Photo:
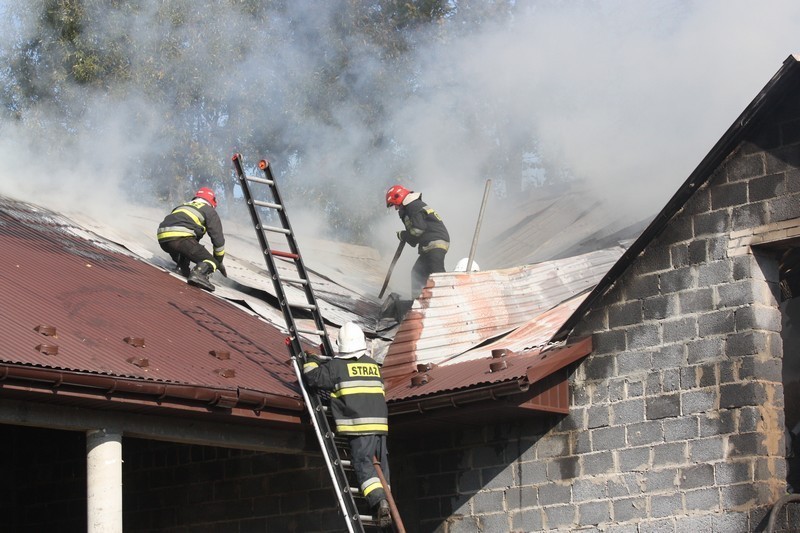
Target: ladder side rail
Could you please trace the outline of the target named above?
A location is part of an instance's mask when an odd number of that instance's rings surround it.
[[[341,460],[332,438],[332,434],[325,417],[319,397],[308,393],[304,384],[300,360],[293,352],[290,346],[291,358],[303,398],[310,412],[312,421],[320,446],[325,453],[322,454],[331,479],[335,481],[335,490],[340,509],[347,510],[346,523],[350,533],[363,531],[359,513],[349,492],[349,485],[341,467]],[[335,458],[335,462],[340,467],[336,468],[331,457]]]
[[[281,220],[283,227],[289,230],[287,237],[291,252],[296,258],[294,261],[300,277],[308,282],[303,285],[303,289],[306,294],[307,301],[319,310],[316,298],[310,282],[309,276],[301,257],[298,246],[294,237],[294,232],[289,221],[286,206],[283,202],[278,188],[269,164],[267,160],[260,160],[259,165],[265,175],[266,179],[272,183],[271,188],[275,202],[284,207],[278,213]],[[333,356],[334,352],[323,320],[320,312],[312,313],[316,326],[319,331],[324,332],[320,336],[323,346],[324,355]]]
[[[232,159],[252,219],[258,230],[256,233],[272,280],[287,327],[292,338],[297,338],[295,321],[290,309],[285,292],[278,273],[277,265],[273,256],[270,244],[263,231],[261,231],[262,225],[261,219],[257,207],[254,202],[252,193],[241,163],[241,155],[235,154]],[[297,339],[297,346],[301,352],[302,350]]]
[[[345,513],[348,530],[352,533],[363,533],[363,525],[352,495],[333,436],[319,395],[309,393],[305,386],[301,366],[305,361],[304,353],[298,337],[293,315],[287,301],[270,245],[263,231],[256,231],[265,257],[290,335],[287,339],[287,344],[298,381],[298,385],[306,405],[331,478],[334,484],[340,509]],[[241,155],[235,154],[232,159],[252,218],[257,230],[262,228],[260,217],[241,163]],[[289,230],[287,236],[292,252],[297,258],[296,263],[302,266],[296,243],[293,240],[284,209],[280,209],[279,213],[285,228]],[[329,351],[326,355],[333,356],[332,348],[324,326],[319,329],[323,332],[324,348]],[[315,299],[309,299],[315,305],[313,314],[317,325],[322,322]],[[268,177],[273,183],[270,187],[277,202],[280,206],[280,198],[270,172]],[[311,286],[304,269],[298,273],[307,281],[306,286]]]
[[[263,231],[260,231],[263,226],[257,207],[253,201],[253,196],[241,163],[241,155],[235,154],[232,159],[246,202],[251,218],[259,231],[256,232],[261,249],[266,258],[271,257],[271,247]],[[270,270],[274,282],[276,270]],[[282,286],[278,296],[283,292]],[[269,259],[266,260],[270,268]],[[280,288],[276,286],[276,289]]]

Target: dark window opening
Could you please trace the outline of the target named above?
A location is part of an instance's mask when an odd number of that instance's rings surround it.
[[[781,294],[781,300],[783,353],[782,378],[784,389],[784,409],[786,430],[787,490],[793,493],[800,493],[800,248],[788,248],[782,252],[779,262],[779,275]]]

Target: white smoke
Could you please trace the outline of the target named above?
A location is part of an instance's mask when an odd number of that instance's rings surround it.
[[[453,2],[460,8],[432,32],[417,35],[411,61],[414,93],[393,90],[395,65],[377,60],[374,46],[357,37],[342,43],[324,42],[325,30],[332,22],[334,3],[306,1],[287,2],[290,10],[261,29],[221,0],[206,3],[204,12],[184,14],[193,21],[176,41],[192,50],[176,65],[165,63],[189,82],[205,88],[209,98],[226,99],[239,114],[218,120],[244,120],[241,114],[280,126],[281,136],[305,155],[301,162],[271,161],[279,171],[295,164],[303,181],[324,180],[333,185],[337,205],[359,213],[368,202],[382,205],[384,189],[396,179],[418,192],[444,217],[453,240],[448,266],[468,254],[486,178],[492,178],[501,192],[504,176],[486,175],[501,146],[537,147],[541,154],[592,186],[592,194],[607,198],[611,211],[630,210],[634,218],[658,211],[791,52],[799,51],[800,3],[793,0],[611,1],[595,2],[529,1],[513,3],[512,17],[478,24],[467,17],[471,2]],[[86,110],[83,121],[53,130],[42,130],[36,115],[47,116],[47,106],[32,108],[22,120],[0,124],[0,193],[62,209],[61,201],[114,222],[108,207],[126,200],[115,194],[140,159],[153,153],[170,154],[169,140],[161,137],[162,124],[172,116],[167,102],[148,101],[140,95],[122,101],[96,90],[76,88],[70,96]],[[95,32],[133,36],[133,69],[162,57],[164,28],[156,24],[159,1],[142,2],[136,18],[100,20]],[[333,115],[323,122],[303,113],[304,98],[320,97],[314,90],[321,58],[336,46],[347,48],[350,61],[341,73],[341,92],[334,95]],[[388,142],[384,152],[365,159],[373,141],[359,106],[366,98],[390,111],[382,129]],[[375,244],[389,258],[395,247],[394,232],[402,227],[393,210],[370,225]],[[4,16],[0,44],[7,51],[17,37],[33,30],[32,21]],[[211,137],[198,141],[217,144],[224,168],[237,140]],[[292,221],[295,227],[325,228],[325,221],[308,219]],[[493,197],[486,217],[503,218],[500,200]],[[251,163],[270,154],[246,154]],[[392,175],[401,160],[404,176]],[[313,211],[297,208],[303,217],[313,217]]]

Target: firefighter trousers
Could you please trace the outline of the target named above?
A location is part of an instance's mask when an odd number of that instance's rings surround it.
[[[373,462],[373,456],[379,460],[382,472],[388,485],[390,479],[387,443],[386,435],[364,435],[350,437],[349,443],[352,456],[352,461],[358,483],[363,494],[372,508],[376,507],[382,499],[386,499],[386,494],[378,477]]]

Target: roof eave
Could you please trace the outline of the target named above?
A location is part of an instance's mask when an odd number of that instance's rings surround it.
[[[125,401],[141,406],[142,404],[162,408],[166,405],[172,405],[179,409],[204,410],[212,409],[221,412],[253,413],[261,419],[300,424],[304,406],[301,400],[257,391],[234,388],[227,389],[196,385],[150,381],[138,379],[128,379],[115,376],[76,372],[9,364],[0,364],[0,389],[36,392],[51,395],[57,392],[60,396],[93,397],[110,401]]]
[[[440,410],[464,410],[464,408],[495,403],[494,408],[516,414],[522,413],[535,414],[569,414],[569,375],[577,362],[590,354],[592,350],[592,337],[585,337],[568,346],[541,351],[538,364],[529,366],[524,376],[494,383],[455,391],[445,391],[430,395],[388,402],[390,417],[421,415]],[[548,357],[551,353],[559,356],[554,358]]]

